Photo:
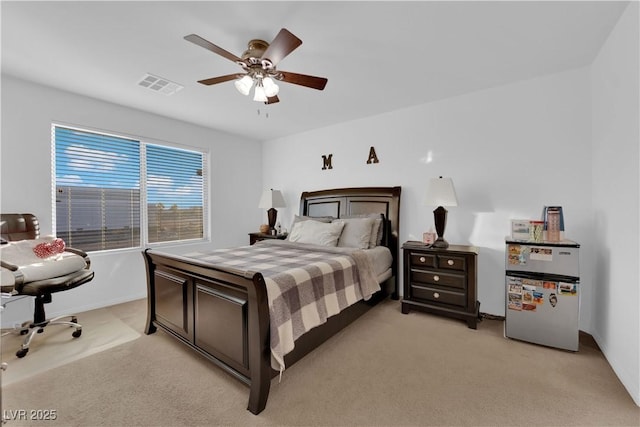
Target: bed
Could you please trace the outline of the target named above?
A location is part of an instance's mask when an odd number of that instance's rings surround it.
[[[308,250],[297,242],[266,240],[251,246],[180,255],[164,253],[158,250],[146,249],[143,253],[146,265],[148,294],[148,311],[145,333],[152,334],[159,328],[200,354],[249,387],[249,400],[247,410],[258,415],[266,406],[272,378],[282,374],[283,369],[290,366],[359,317],[386,297],[399,298],[396,277],[398,272],[400,187],[361,187],[302,192],[300,202],[300,216],[308,219],[335,218],[340,220],[328,223],[349,222],[349,218],[380,216],[380,231],[379,246],[390,254],[387,271],[376,271],[365,274],[363,268],[368,261],[363,260],[364,250],[316,250],[315,245],[310,245],[309,257],[320,260],[323,266],[331,263],[344,265],[354,259],[355,267],[346,267],[356,271],[356,292],[349,290],[348,305],[341,304],[338,314],[330,313],[323,319],[314,319],[315,324],[293,338],[296,346],[278,354],[273,343],[284,322],[275,315],[273,289],[274,283],[299,275],[300,268],[272,273],[271,264],[262,257],[282,251]],[[373,274],[377,283],[375,289],[362,283]],[[349,274],[333,272],[333,277],[351,276],[350,269]],[[299,229],[294,227],[290,234],[291,241]],[[314,283],[314,289],[318,288],[316,280],[307,280]],[[329,295],[327,299],[343,299]],[[283,259],[282,254],[271,258]],[[231,252],[235,259],[228,258]]]

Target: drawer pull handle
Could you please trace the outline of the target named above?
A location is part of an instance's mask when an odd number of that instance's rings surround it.
[[[440,294],[436,292],[433,294],[434,298],[438,299],[440,296]]]
[[[452,265],[454,265],[454,261],[450,259],[447,261],[447,264],[451,266]]]
[[[436,281],[436,282],[440,280],[440,277],[438,275],[434,275],[434,281]]]
[[[419,259],[421,263],[424,263],[426,260],[426,258],[424,257],[420,257]]]

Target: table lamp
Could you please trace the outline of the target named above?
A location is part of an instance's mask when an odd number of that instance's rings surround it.
[[[281,192],[278,190],[269,189],[263,191],[258,207],[261,208],[267,209],[268,219],[268,223],[271,231],[275,228],[277,216],[277,210],[274,208],[280,208],[287,207]]]
[[[437,239],[432,246],[436,248],[446,248],[450,245],[444,238],[444,233],[446,224],[447,210],[443,207],[452,207],[458,205],[455,190],[451,178],[444,178],[441,176],[438,178],[431,178],[427,188],[426,205],[431,206],[438,206],[434,211],[434,221],[437,235]]]

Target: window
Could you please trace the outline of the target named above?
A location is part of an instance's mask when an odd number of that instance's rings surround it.
[[[54,232],[70,246],[89,251],[139,247],[144,244],[204,238],[204,232],[206,199],[205,195],[206,157],[203,152],[143,142],[130,138],[54,125],[52,129],[52,150],[54,170],[55,194],[53,208],[55,221]]]
[[[203,236],[203,155],[200,153],[163,146],[149,144],[146,148],[146,158],[148,229],[148,239],[149,243],[200,238]]]

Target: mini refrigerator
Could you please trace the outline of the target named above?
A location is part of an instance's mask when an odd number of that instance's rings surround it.
[[[506,337],[570,351],[578,351],[579,341],[579,319],[580,297],[579,264],[579,244],[568,240],[536,243],[510,240],[506,240],[506,302],[505,333]]]

